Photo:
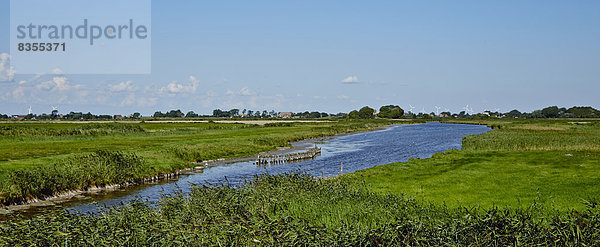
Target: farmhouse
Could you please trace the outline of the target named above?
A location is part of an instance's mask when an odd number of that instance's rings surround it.
[[[278,117],[281,118],[291,118],[293,113],[291,112],[279,112]]]

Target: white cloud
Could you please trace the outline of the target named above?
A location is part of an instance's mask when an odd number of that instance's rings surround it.
[[[341,100],[349,99],[349,96],[344,95],[340,95],[336,97],[339,99],[343,99]]]
[[[166,87],[162,87],[159,92],[164,92],[172,94],[185,93],[192,93],[196,91],[199,85],[199,82],[195,77],[191,76],[189,77],[189,81],[188,85],[180,84],[176,81],[169,83]]]
[[[20,86],[18,87],[14,90],[13,89],[12,96],[15,98],[20,98],[24,96],[25,94],[25,88]]]
[[[120,92],[127,91],[132,92],[137,90],[138,89],[134,86],[132,81],[125,81],[127,82],[122,82],[118,84],[113,85],[111,84],[108,85],[108,90],[114,92]]]
[[[246,87],[245,87],[241,89],[240,90],[240,95],[247,96],[255,95],[256,93],[252,91]]]
[[[59,76],[61,77],[53,77],[52,80],[43,82],[37,85],[36,88],[38,89],[50,91],[66,91],[72,89],[77,89],[81,87],[81,85],[77,85],[73,86],[70,85],[67,78],[63,76]]]
[[[344,84],[356,84],[360,82],[358,78],[356,77],[358,76],[349,76],[347,77],[341,81]]]
[[[0,81],[12,81],[14,77],[15,70],[14,69],[10,64],[10,55],[6,53],[1,53],[0,56]]]

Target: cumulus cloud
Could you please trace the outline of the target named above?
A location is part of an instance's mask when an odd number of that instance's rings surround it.
[[[137,90],[138,89],[134,86],[132,81],[127,81],[117,84],[109,84],[108,86],[108,90],[114,92],[120,92],[127,91],[132,92]]]
[[[14,77],[15,70],[14,69],[10,64],[10,55],[6,53],[1,53],[0,56],[0,81],[12,81]]]
[[[160,92],[173,94],[186,93],[192,93],[196,91],[199,85],[199,82],[195,77],[191,76],[189,78],[189,83],[185,85],[181,84],[176,81],[170,83],[165,87],[160,88]]]
[[[37,89],[49,91],[66,91],[72,89],[77,89],[81,87],[80,85],[71,86],[67,78],[63,76],[56,76],[58,77],[53,77],[52,80],[48,81],[42,82],[36,86]]]
[[[349,76],[347,77],[341,81],[344,84],[356,84],[360,82],[358,78],[356,77],[358,76]]]

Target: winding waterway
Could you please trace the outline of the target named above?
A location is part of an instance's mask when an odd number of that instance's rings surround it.
[[[461,149],[462,140],[464,136],[484,133],[490,130],[487,126],[479,125],[433,123],[410,125],[398,125],[374,131],[337,136],[327,139],[302,141],[293,143],[294,148],[287,152],[298,152],[304,149],[317,145],[323,149],[321,155],[311,160],[276,165],[258,166],[252,161],[245,161],[208,167],[201,172],[193,172],[168,181],[163,181],[157,184],[149,184],[124,188],[114,191],[85,195],[77,199],[60,204],[60,208],[66,208],[72,212],[90,212],[96,211],[105,206],[118,205],[134,199],[139,199],[150,202],[157,202],[163,195],[181,192],[186,193],[190,191],[192,185],[227,183],[235,184],[251,179],[257,175],[266,174],[280,174],[300,171],[323,177],[336,175],[340,173],[340,164],[343,163],[343,172],[348,173],[363,169],[395,162],[403,162],[411,158],[427,158],[436,153],[443,152],[450,149]],[[39,208],[25,210],[32,212],[43,210]],[[44,210],[50,210],[51,206]]]

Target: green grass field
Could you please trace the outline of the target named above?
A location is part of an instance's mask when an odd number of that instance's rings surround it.
[[[492,125],[496,130],[480,135],[468,136],[463,139],[463,151],[452,151],[434,155],[431,159],[414,160],[404,163],[395,163],[363,170],[344,176],[356,183],[365,183],[369,189],[382,193],[405,194],[420,199],[454,207],[459,206],[489,208],[493,206],[519,208],[527,207],[535,203],[540,204],[547,208],[566,211],[572,209],[584,209],[586,200],[600,197],[600,122],[587,120],[582,123],[572,120],[516,120],[512,122],[500,121],[483,121],[478,123]]]

